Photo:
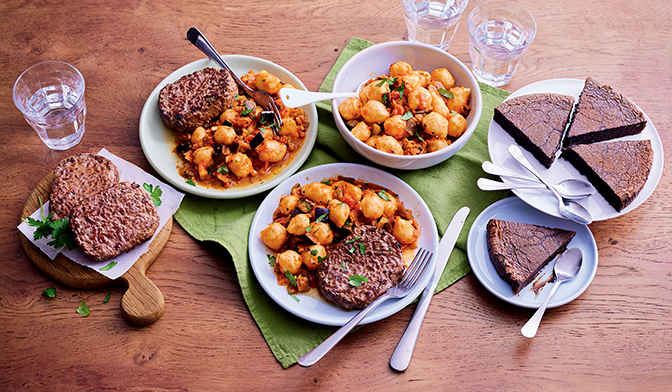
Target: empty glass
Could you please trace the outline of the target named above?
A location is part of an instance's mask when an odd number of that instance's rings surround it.
[[[13,99],[16,106],[22,113],[27,122],[34,128],[43,142],[50,148],[56,150],[65,150],[74,146],[79,143],[85,131],[85,124],[86,106],[84,98],[85,83],[82,75],[77,69],[67,63],[55,61],[49,61],[34,65],[22,73],[15,83],[13,90]]]
[[[509,83],[536,34],[536,23],[532,15],[522,6],[510,0],[490,0],[476,6],[469,15],[467,23],[470,36],[470,52],[473,73],[479,81],[494,86],[501,86]]]

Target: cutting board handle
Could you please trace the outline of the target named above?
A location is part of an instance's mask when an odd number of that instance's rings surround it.
[[[136,261],[136,264],[123,275],[119,279],[126,283],[128,288],[121,300],[121,311],[124,318],[131,323],[137,325],[147,325],[152,323],[160,318],[165,308],[165,303],[163,295],[156,285],[145,275],[146,266]]]

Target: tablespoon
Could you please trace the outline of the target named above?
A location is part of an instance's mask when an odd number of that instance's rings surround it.
[[[539,174],[525,157],[519,147],[515,145],[510,145],[508,149],[511,156],[536,177],[549,189],[550,189],[558,201],[559,212],[565,217],[570,220],[580,224],[587,225],[592,222],[592,217],[588,211],[581,205],[573,201],[563,199],[561,195],[552,187],[550,183]]]
[[[477,184],[480,189],[486,191],[506,190],[525,189],[548,189],[545,185],[536,181],[536,183],[522,184],[505,183],[484,178],[479,178]],[[585,187],[581,186],[582,182],[577,183],[572,179],[566,179],[554,186],[554,187],[563,199],[574,200],[582,199],[592,195],[593,192],[586,192]]]
[[[554,294],[561,283],[572,280],[577,276],[582,264],[582,251],[578,248],[570,248],[559,257],[554,266],[554,271],[556,278],[556,282],[551,291],[539,308],[526,324],[521,329],[521,334],[527,338],[531,338],[536,335],[540,322],[551,298]]]
[[[556,185],[552,185],[564,199],[576,200],[592,196],[597,190],[588,182],[582,179],[570,178],[562,181]],[[509,169],[496,165],[493,163],[485,160],[482,164],[484,172],[502,177],[507,177],[524,180],[536,183],[540,182],[535,178],[526,176]],[[499,188],[496,190],[505,189],[522,188],[527,186],[513,185],[513,188]]]
[[[238,77],[223,59],[216,50],[199,30],[192,26],[187,32],[187,39],[211,59],[224,69],[228,70],[231,75],[238,86],[261,107],[265,110],[273,112],[275,121],[278,126],[282,126],[281,116],[277,106],[270,95],[264,91],[253,90]]]

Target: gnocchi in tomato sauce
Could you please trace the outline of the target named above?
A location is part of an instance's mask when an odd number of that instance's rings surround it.
[[[389,67],[389,76],[381,75],[367,82],[360,91],[358,97],[350,97],[339,104],[339,113],[355,138],[378,150],[397,155],[416,155],[433,152],[448,146],[465,132],[468,124],[466,119],[471,109],[469,102],[471,90],[465,87],[456,86],[454,76],[445,68],[439,68],[432,71],[416,70],[407,62],[399,61]]]
[[[381,186],[364,181],[339,176],[319,182],[313,182],[302,185],[296,184],[288,195],[281,197],[273,214],[273,221],[259,233],[265,245],[272,251],[268,256],[280,285],[286,286],[290,293],[306,292],[315,286],[316,271],[331,252],[357,226],[370,225],[386,230],[400,243],[403,254],[416,249],[420,231],[418,224],[411,211],[406,209],[403,203],[394,192]]]

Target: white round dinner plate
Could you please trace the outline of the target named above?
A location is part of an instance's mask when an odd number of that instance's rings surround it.
[[[175,144],[175,133],[166,127],[161,120],[158,108],[158,97],[161,90],[164,86],[177,80],[183,76],[208,67],[219,68],[217,64],[207,58],[195,61],[180,68],[168,76],[155,88],[146,101],[141,114],[139,128],[139,135],[143,152],[153,168],[165,179],[177,188],[185,192],[209,198],[226,199],[245,197],[260,193],[271,189],[296,172],[309,156],[317,137],[318,115],[314,104],[307,105],[302,108],[306,113],[310,123],[302,148],[292,161],[288,162],[281,172],[267,180],[250,186],[223,190],[191,185],[178,173],[178,167],[182,166],[181,158],[173,151]],[[299,89],[308,90],[299,79],[286,69],[269,61],[254,57],[241,55],[223,55],[222,57],[236,75],[241,76],[251,70],[258,72],[264,69],[276,76],[282,81],[290,84]]]
[[[436,226],[431,212],[420,196],[408,185],[397,177],[378,169],[358,164],[335,163],[313,167],[295,174],[279,185],[269,193],[258,209],[251,225],[249,239],[249,256],[253,271],[264,290],[276,303],[291,313],[306,320],[320,324],[340,326],[346,324],[359,310],[347,310],[327,302],[315,288],[305,294],[290,295],[285,287],[278,284],[273,268],[269,264],[268,256],[277,254],[263,244],[259,233],[273,221],[272,216],[281,197],[290,193],[293,186],[297,184],[303,185],[313,182],[319,182],[339,175],[364,180],[384,187],[396,193],[407,209],[411,210],[419,225],[420,233],[417,247],[429,250],[436,256],[439,238]],[[420,295],[433,275],[435,267],[435,258],[432,258],[419,281],[410,294],[402,298],[392,298],[383,302],[362,320],[362,324],[374,322],[387,317],[404,308]]]
[[[625,137],[613,140],[650,140],[653,150],[653,165],[644,188],[631,204],[620,212],[616,211],[599,193],[578,202],[590,212],[594,221],[605,220],[620,216],[633,210],[643,203],[654,191],[662,175],[663,163],[663,150],[661,140],[655,126],[648,117],[644,114],[648,124],[640,134]],[[508,154],[508,146],[518,143],[492,119],[488,134],[488,150],[493,163],[526,175],[532,175]],[[556,93],[574,96],[577,100],[584,86],[584,80],[574,79],[551,79],[530,84],[518,90],[510,95],[507,100],[518,96],[536,93]],[[543,167],[526,149],[521,148],[524,154],[536,170],[546,179],[553,183],[557,183],[564,179],[571,178],[581,178],[586,179],[570,162],[560,158],[556,159],[549,169]],[[539,190],[519,189],[512,191],[525,202],[534,208],[556,217],[562,217],[558,209],[557,200],[549,190]],[[515,183],[519,182],[506,178],[502,178],[502,182]]]
[[[582,266],[576,278],[561,285],[549,302],[548,308],[560,306],[570,302],[575,299],[587,289],[595,276],[598,264],[598,252],[595,240],[591,232],[587,226],[578,224],[568,220],[554,217],[534,209],[516,197],[510,197],[494,203],[485,209],[475,220],[469,232],[467,243],[467,252],[470,265],[477,279],[495,296],[511,304],[527,308],[539,308],[555,283],[549,282],[536,293],[531,289],[534,283],[530,284],[522,289],[517,295],[513,293],[511,286],[498,275],[489,257],[486,240],[486,225],[490,219],[513,221],[575,231],[576,235],[569,244],[568,248],[580,248],[583,254]],[[534,281],[542,282],[551,276],[556,261],[551,261],[538,275]]]

